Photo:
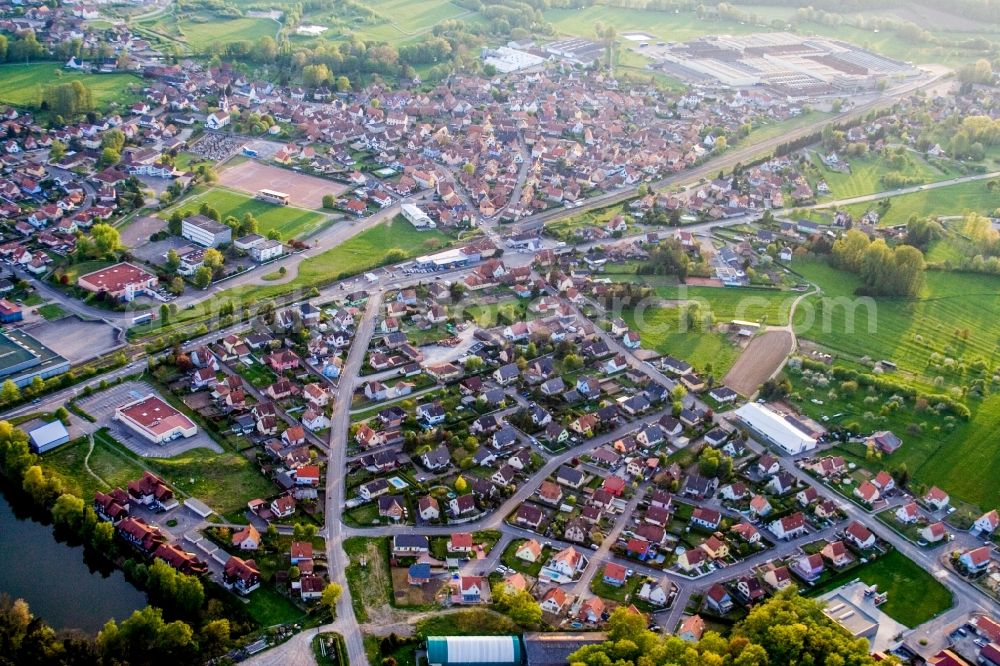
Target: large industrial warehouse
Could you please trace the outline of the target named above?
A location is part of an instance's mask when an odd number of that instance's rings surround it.
[[[447,637],[427,637],[427,659],[429,666],[520,666],[523,662],[523,653],[520,638],[516,636],[451,636]]]

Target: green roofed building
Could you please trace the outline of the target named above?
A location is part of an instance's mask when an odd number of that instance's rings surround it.
[[[519,636],[452,636],[448,637],[427,637],[427,659],[429,666],[520,666],[523,662],[523,652]]]

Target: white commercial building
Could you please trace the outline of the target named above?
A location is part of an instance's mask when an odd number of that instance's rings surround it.
[[[491,49],[483,48],[482,55],[484,65],[491,65],[496,68],[497,72],[506,73],[539,66],[545,62],[545,58],[523,51],[504,46]]]
[[[283,247],[282,243],[276,240],[268,239],[260,243],[250,249],[251,256],[255,262],[262,263],[280,257],[283,253]]]
[[[436,225],[426,213],[416,205],[407,203],[401,205],[401,211],[403,215],[414,227],[419,229],[428,228],[434,228]]]
[[[817,440],[815,434],[807,429],[803,424],[793,417],[782,414],[761,404],[751,402],[743,405],[735,411],[735,415],[750,429],[768,442],[777,446],[789,454],[793,455],[812,450],[817,446]]]

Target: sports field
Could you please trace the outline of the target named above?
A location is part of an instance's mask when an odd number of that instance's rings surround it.
[[[106,108],[109,104],[114,103],[124,106],[132,103],[138,97],[128,90],[133,85],[137,86],[141,84],[140,79],[134,75],[125,73],[101,74],[90,74],[65,70],[60,63],[47,62],[24,65],[10,64],[0,66],[0,103],[24,107],[36,107],[41,99],[42,89],[46,86],[80,80],[91,90],[95,106],[100,109]]]
[[[157,215],[164,219],[169,218],[175,208],[195,214],[203,202],[217,210],[223,220],[230,215],[239,218],[249,211],[257,220],[260,234],[265,235],[272,231],[277,231],[283,241],[304,237],[320,228],[327,219],[325,215],[292,206],[283,206],[267,203],[235,191],[217,187],[213,187],[186,199],[179,205],[161,212]]]
[[[266,164],[251,160],[247,160],[226,168],[219,173],[219,184],[254,195],[261,189],[271,189],[289,194],[292,205],[308,209],[318,209],[322,207],[322,197],[330,193],[336,197],[348,189],[345,185],[321,178]]]

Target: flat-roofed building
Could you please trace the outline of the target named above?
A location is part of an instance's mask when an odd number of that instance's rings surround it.
[[[0,381],[10,379],[20,388],[28,386],[36,376],[44,380],[67,372],[70,368],[69,361],[21,329],[9,329],[0,333]]]
[[[158,444],[166,443],[180,437],[188,438],[197,434],[198,430],[197,425],[186,416],[168,404],[158,396],[152,394],[117,407],[114,418],[151,442]]]
[[[230,227],[205,216],[201,215],[193,215],[182,220],[181,236],[205,247],[215,247],[232,242],[232,231]]]
[[[123,262],[80,276],[77,280],[77,286],[93,293],[105,293],[109,298],[125,301],[131,301],[137,296],[143,294],[151,294],[153,290],[158,284],[157,276],[133,264],[127,262]]]

